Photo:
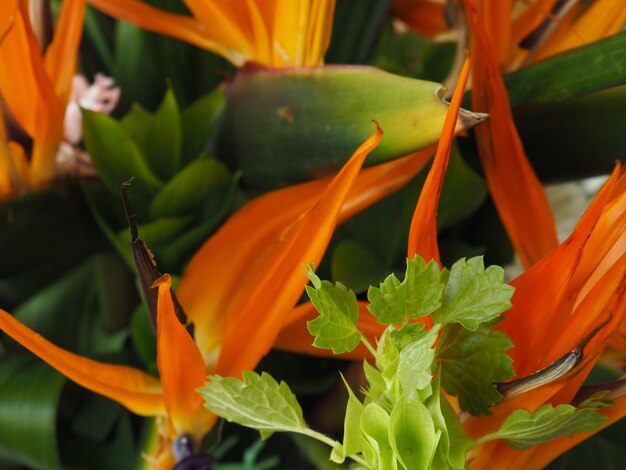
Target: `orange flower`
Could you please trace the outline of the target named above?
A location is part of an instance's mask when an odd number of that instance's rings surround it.
[[[33,141],[32,153],[28,159],[22,148],[14,142],[7,142],[6,130],[0,118],[0,197],[48,182],[55,176],[55,156],[63,135],[63,116],[70,92],[82,30],[85,0],[64,0],[59,14],[57,28],[52,42],[42,56],[29,20],[29,3],[25,0],[7,0],[0,2],[0,95],[10,114]]]
[[[304,290],[305,280],[301,265],[313,261],[319,263],[336,224],[405,184],[425,165],[430,155],[426,151],[359,172],[365,158],[381,139],[382,132],[379,128],[353,155],[336,177],[303,184],[272,192],[254,200],[237,212],[196,254],[181,282],[179,298],[193,327],[194,339],[177,320],[170,292],[169,276],[164,276],[155,283],[159,290],[157,308],[157,345],[160,380],[130,367],[99,363],[56,347],[0,309],[0,329],[69,378],[88,389],[117,401],[135,413],[146,416],[159,416],[166,422],[156,460],[170,468],[176,460],[171,447],[185,438],[197,443],[212,425],[215,418],[203,409],[200,395],[195,392],[203,383],[207,374],[239,375],[242,370],[252,369],[269,349],[285,320]]]
[[[239,67],[250,60],[272,67],[313,66],[321,65],[330,40],[335,0],[183,0],[193,16],[169,13],[154,7],[140,0],[87,0],[90,4],[104,12],[121,20],[127,21],[145,29],[177,38],[220,55]]]

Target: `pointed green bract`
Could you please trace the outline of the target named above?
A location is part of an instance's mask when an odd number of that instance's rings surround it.
[[[388,431],[390,427],[390,416],[383,408],[374,403],[369,403],[363,410],[361,414],[360,425],[361,429],[366,436],[366,438],[378,454],[378,468],[381,470],[393,470],[397,469],[396,459],[388,437]]]
[[[161,178],[166,180],[172,177],[177,171],[180,165],[181,153],[181,122],[180,111],[176,99],[172,90],[168,89],[157,111],[153,116],[152,123],[150,127],[146,149],[146,157],[149,164],[153,171]]]
[[[437,444],[442,433],[435,430],[433,420],[427,408],[418,400],[413,400],[403,397],[394,407],[390,415],[389,440],[397,458],[404,468],[408,470],[429,470]]]
[[[504,353],[514,345],[504,333],[492,331],[485,326],[473,332],[466,329],[459,325],[448,325],[444,330],[436,351],[436,360],[441,367],[441,379],[442,387],[449,393],[458,397],[461,408],[473,415],[489,414],[489,407],[499,402],[503,396],[491,384],[509,379],[514,375],[511,358]]]
[[[302,410],[295,396],[284,382],[279,383],[266,373],[260,375],[246,370],[243,374],[243,381],[233,378],[224,378],[216,375],[208,377],[208,382],[198,392],[205,398],[205,408],[231,422],[257,429],[263,438],[267,438],[275,431],[302,432],[306,430],[306,424],[303,418]]]
[[[349,395],[344,422],[343,448],[346,455],[356,454],[362,451],[364,447],[364,439],[360,427],[361,416],[365,407],[358,399],[348,384],[342,376],[345,385]]]
[[[379,288],[372,287],[368,290],[369,310],[382,324],[393,324],[415,319],[434,312],[441,304],[441,295],[444,287],[440,280],[440,269],[433,260],[427,264],[421,257],[417,256],[411,260],[407,260],[407,266],[404,280],[400,282],[394,274],[388,276]]]
[[[433,314],[433,321],[440,323],[459,323],[469,330],[476,330],[481,324],[499,317],[501,313],[511,308],[510,300],[513,294],[514,288],[503,282],[504,274],[503,269],[497,266],[491,266],[485,269],[482,257],[475,257],[468,260],[462,259],[458,261],[452,266],[443,295],[443,302],[440,310]]]
[[[333,349],[333,353],[338,354],[354,350],[358,345],[362,337],[356,326],[359,311],[357,301],[353,292],[340,283],[334,285],[327,281],[321,281],[313,272],[309,266],[305,274],[312,280],[313,288],[307,286],[306,291],[313,304],[321,316],[307,323],[310,333],[315,336],[314,346],[321,348]]]
[[[607,417],[601,414],[593,407],[576,408],[567,404],[554,407],[548,404],[542,406],[535,411],[530,413],[525,410],[516,410],[510,415],[497,432],[483,437],[479,442],[485,442],[495,439],[503,439],[512,447],[519,450],[527,449],[532,446],[541,444],[561,436],[571,436],[575,433],[595,431],[606,422]]]

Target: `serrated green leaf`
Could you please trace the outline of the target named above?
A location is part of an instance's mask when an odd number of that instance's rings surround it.
[[[401,384],[407,399],[413,399],[417,391],[425,388],[430,385],[432,378],[432,366],[435,355],[434,344],[437,339],[440,326],[435,324],[430,330],[421,332],[420,336],[400,351],[396,376]]]
[[[250,371],[243,371],[243,380],[232,378],[224,378],[217,375],[209,376],[206,385],[198,390],[205,400],[205,407],[217,415],[237,424],[258,430],[263,438],[269,437],[275,431],[296,432],[304,432],[307,428],[302,414],[302,410],[295,396],[284,382],[279,383],[265,372],[260,375]]]
[[[514,375],[511,358],[504,353],[514,346],[509,338],[502,332],[491,331],[485,326],[473,332],[466,329],[459,325],[449,325],[444,330],[436,351],[436,361],[441,367],[441,379],[442,387],[450,394],[458,397],[461,408],[473,415],[489,414],[489,407],[499,402],[502,396],[493,385],[493,382],[505,381]]]
[[[114,194],[119,194],[119,189],[122,182],[127,181],[133,178],[133,185],[146,194],[154,194],[162,186],[162,182],[158,179],[149,167],[131,136],[122,125],[109,116],[89,110],[82,109],[85,146],[104,183]]]
[[[379,288],[371,287],[368,291],[368,299],[370,303],[367,309],[383,324],[393,324],[415,319],[433,312],[441,305],[441,295],[443,291],[443,285],[440,280],[440,269],[433,260],[427,264],[422,258],[416,255],[412,260],[407,260],[407,266],[404,280],[400,282],[394,274],[388,276]]]
[[[168,89],[159,107],[153,117],[146,149],[146,159],[149,165],[158,176],[164,180],[171,178],[177,171],[180,165],[181,145],[181,118],[180,113],[176,99],[172,90]]]
[[[375,403],[371,403],[366,405],[361,414],[360,427],[372,447],[377,451],[378,457],[378,468],[381,470],[393,470],[397,469],[397,465],[393,450],[389,442],[388,431],[390,424],[390,417],[384,409]]]
[[[189,213],[198,207],[210,195],[219,191],[230,183],[231,179],[230,173],[224,164],[211,157],[203,156],[193,161],[173,177],[155,196],[150,207],[151,215],[156,218],[181,216]]]
[[[363,367],[365,376],[369,385],[368,389],[366,391],[366,396],[371,401],[376,398],[381,397],[385,393],[386,389],[386,385],[385,380],[380,371],[366,361],[363,361]]]
[[[427,408],[418,400],[411,400],[405,397],[394,406],[391,413],[389,431],[389,440],[395,455],[406,470],[429,470],[432,459],[442,431],[436,431],[432,418]]]
[[[401,351],[407,346],[421,337],[425,327],[424,323],[408,323],[397,329],[391,329],[389,334],[399,352]]]
[[[452,266],[443,294],[443,302],[440,310],[433,314],[433,321],[437,323],[461,323],[465,328],[475,331],[481,324],[495,319],[503,312],[511,308],[510,300],[513,294],[514,288],[504,283],[504,270],[498,266],[490,266],[485,270],[483,259],[480,255],[469,260],[461,259]]]
[[[519,450],[527,449],[532,446],[541,444],[561,436],[571,436],[575,433],[596,431],[600,426],[606,422],[607,417],[601,414],[594,408],[577,409],[569,404],[559,405],[555,408],[547,403],[531,413],[525,410],[516,410],[509,416],[498,431],[480,439],[480,443],[495,439],[503,439],[512,447]]]
[[[352,351],[360,343],[361,335],[356,326],[359,312],[357,300],[353,292],[339,282],[334,285],[327,281],[321,281],[312,271],[311,267],[307,267],[307,275],[312,280],[313,287],[307,286],[306,291],[311,301],[320,315],[319,317],[306,323],[308,330],[315,338],[313,345],[320,348],[332,349],[334,354],[339,354]]]

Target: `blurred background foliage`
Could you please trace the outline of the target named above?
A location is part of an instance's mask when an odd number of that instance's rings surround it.
[[[156,374],[154,335],[137,289],[127,228],[119,191],[120,182],[133,178],[130,195],[143,239],[153,252],[162,271],[181,275],[188,258],[235,209],[274,184],[245,178],[254,168],[237,168],[228,158],[216,159],[210,145],[220,131],[219,120],[227,105],[223,83],[233,77],[236,70],[222,58],[184,43],[138,29],[88,8],[78,68],[90,79],[99,72],[113,77],[122,90],[121,101],[112,116],[84,112],[85,144],[101,179],[63,181],[55,186],[0,203],[0,306],[13,312],[18,319],[62,347],[93,358],[138,366]],[[609,173],[614,160],[625,155],[626,66],[613,58],[626,55],[626,31],[607,39],[554,57],[505,77],[521,138],[542,181],[551,182]],[[137,418],[116,404],[72,384],[3,336],[0,340],[0,468],[132,469],[141,464],[141,449],[154,424]],[[398,32],[389,16],[389,0],[338,0],[327,63],[371,65],[395,74],[444,83],[457,53],[454,42],[437,42],[409,31]],[[392,272],[403,271],[408,226],[428,167],[406,187],[369,208],[338,228],[319,271],[320,277],[343,282],[360,294]],[[471,130],[457,140],[448,170],[439,209],[439,227],[443,262],[448,264],[462,256],[485,255],[487,265],[511,263],[513,252],[489,196],[477,162],[476,149]],[[253,432],[225,425],[220,437],[217,469],[325,468],[326,456],[321,456],[312,443],[278,435],[261,445]],[[327,414],[343,404],[330,401],[338,386],[337,367],[350,368],[347,363],[298,356],[276,351],[267,356],[259,367],[288,382],[299,396],[314,427],[330,433],[337,432]],[[551,468],[619,467],[625,454],[623,423],[605,431],[557,460]],[[312,139],[302,144],[309,152],[330,153],[325,139]],[[151,4],[175,12],[185,12],[178,0],[149,0]],[[252,126],[248,138],[262,138]],[[300,155],[284,154],[285,164]],[[320,403],[326,403],[326,415],[320,411]]]

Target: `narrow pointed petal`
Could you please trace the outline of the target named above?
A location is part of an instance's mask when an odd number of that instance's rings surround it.
[[[291,188],[271,193],[248,204],[230,219],[199,251],[190,263],[180,285],[179,298],[190,320],[195,324],[196,340],[202,351],[207,364],[213,364],[222,350],[218,372],[236,374],[243,370],[253,368],[257,361],[267,352],[285,319],[302,292],[306,281],[302,268],[303,263],[318,263],[325,249],[339,214],[341,206],[357,176],[364,158],[377,144],[382,134],[378,131],[360,147],[344,168],[321,194],[313,184],[305,186],[300,194],[306,197],[301,201],[290,197],[299,194]],[[294,207],[284,212],[283,209],[291,202]]]
[[[179,321],[176,315],[170,290],[171,284],[170,276],[166,274],[154,282],[158,287],[157,320],[157,361],[162,385],[165,404],[170,421],[177,434],[191,433],[199,440],[209,428],[210,421],[208,412],[203,406],[203,398],[195,391],[205,383],[206,373],[202,356],[189,333]]]
[[[294,308],[287,321],[283,327],[274,344],[275,348],[292,352],[317,356],[335,358],[366,359],[372,356],[362,343],[353,351],[349,353],[338,355],[333,354],[331,349],[323,349],[313,346],[313,337],[307,329],[307,322],[320,316],[312,303],[306,302]],[[384,325],[379,324],[367,308],[368,303],[359,301],[359,315],[357,327],[371,343],[375,344],[375,339],[379,337],[385,329]]]
[[[0,3],[0,79],[0,92],[12,115],[23,129],[32,137],[36,139],[43,134],[42,130],[50,126],[52,122],[62,122],[62,108],[55,96],[53,87],[46,74],[43,61],[36,38],[33,33],[27,13],[26,4],[17,0],[5,0]]]
[[[557,246],[556,230],[550,207],[543,189],[527,159],[513,120],[506,89],[498,67],[498,60],[492,43],[481,18],[474,9],[474,0],[465,0],[468,10],[474,36],[473,110],[490,113],[490,119],[475,128],[479,152],[489,188],[495,204],[509,236],[525,267],[529,267],[541,259]]]
[[[413,258],[416,253],[428,261],[433,259],[440,264],[439,250],[437,240],[437,227],[436,220],[438,203],[449,158],[453,138],[460,106],[468,79],[470,68],[470,61],[468,57],[460,74],[452,100],[445,119],[438,147],[433,163],[423,187],[412,220],[409,234],[408,249],[408,258]]]
[[[267,250],[267,240],[273,240],[318,200],[333,179],[324,179],[297,185],[269,193],[252,201],[231,217],[213,237],[207,241],[192,260],[181,282],[178,297],[189,319],[195,326],[196,341],[208,366],[216,361],[222,337],[222,331],[226,316],[232,311],[236,292],[246,292],[242,282],[252,285],[257,281],[254,273],[248,272],[259,255]],[[362,170],[341,207],[339,215],[339,223],[405,185],[424,167],[431,157],[433,149],[427,149],[406,157]],[[264,275],[259,270],[258,279]]]
[[[333,180],[318,201],[297,219],[267,240],[265,251],[258,254],[262,261],[256,264],[252,279],[256,282],[244,290],[233,310],[226,320],[221,353],[216,367],[218,372],[228,375],[237,375],[243,370],[252,369],[269,350],[289,313],[301,295],[307,282],[302,268],[305,263],[319,264],[336,225],[342,205],[357,177],[365,158],[378,144],[382,136],[382,130],[378,127],[376,132],[356,150],[351,158]]]
[[[159,381],[153,377],[137,369],[125,366],[101,363],[64,350],[49,342],[15,319],[8,313],[0,309],[0,329],[26,348],[64,375],[78,384],[94,392],[116,401],[134,413],[145,416],[161,415],[165,413],[165,409],[161,387]]]
[[[85,12],[85,0],[63,0],[53,40],[46,52],[45,59],[46,70],[54,87],[56,95],[62,107],[66,106],[71,91],[72,79],[75,73],[78,54],[83,27],[83,20]]]
[[[188,16],[170,13],[151,6],[139,0],[86,0],[89,4],[103,12],[120,20],[126,21],[144,29],[185,41],[198,47],[212,51],[236,63],[236,60],[240,60],[238,55],[234,57],[233,52],[210,36],[207,27],[197,20]]]
[[[537,61],[570,49],[582,46],[604,38],[620,31],[626,21],[626,5],[623,0],[597,0],[575,20],[559,26],[558,30],[541,48],[533,60]]]

